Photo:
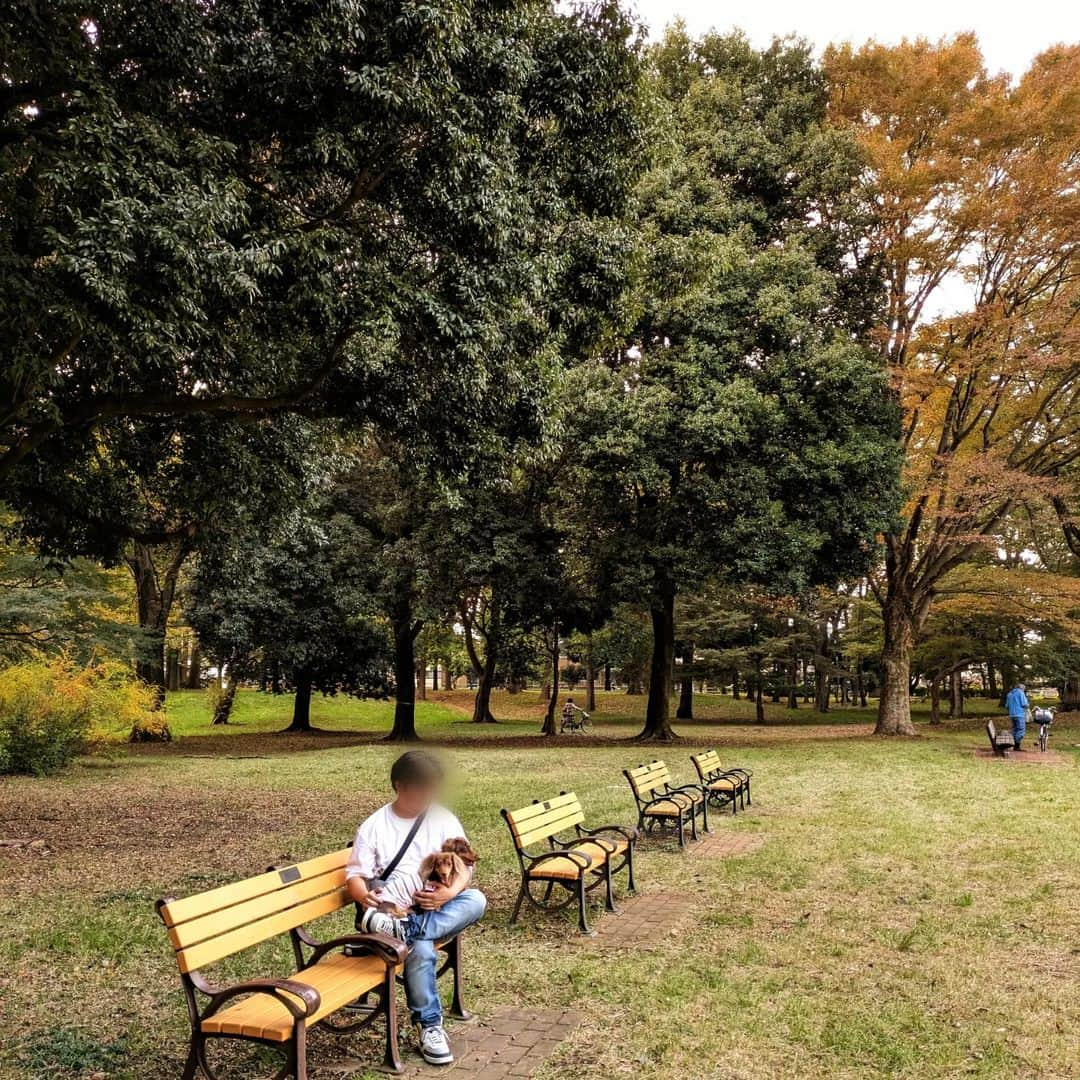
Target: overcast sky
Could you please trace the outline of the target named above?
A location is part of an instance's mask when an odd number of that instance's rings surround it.
[[[861,42],[871,38],[891,44],[905,37],[925,36],[933,39],[971,29],[978,34],[990,71],[1005,70],[1019,76],[1034,56],[1052,43],[1080,41],[1080,4],[1075,0],[907,0],[731,0],[629,0],[657,37],[668,22],[682,16],[691,31],[698,33],[714,27],[725,31],[735,26],[745,31],[755,45],[766,45],[773,36],[796,32],[820,47],[835,41]]]

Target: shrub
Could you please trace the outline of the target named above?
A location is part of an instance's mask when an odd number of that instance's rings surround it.
[[[0,774],[25,773],[41,776],[52,774],[66,765],[78,754],[88,752],[152,720],[153,694],[133,677],[126,666],[116,661],[93,662],[82,668],[64,656],[53,659],[23,662],[0,671]]]

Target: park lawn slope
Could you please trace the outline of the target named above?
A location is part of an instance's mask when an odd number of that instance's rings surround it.
[[[974,754],[984,741],[979,727],[944,730],[903,745],[867,737],[852,723],[848,737],[819,738],[804,724],[724,756],[755,771],[755,806],[743,816],[714,818],[714,829],[759,835],[761,849],[738,859],[709,859],[649,843],[642,850],[639,875],[643,892],[676,891],[696,898],[694,919],[659,931],[657,949],[619,952],[576,937],[569,922],[526,915],[516,929],[506,925],[517,873],[499,809],[573,787],[595,820],[631,820],[630,795],[619,770],[656,752],[631,745],[455,745],[449,749],[459,812],[481,854],[480,879],[493,904],[483,928],[469,937],[467,978],[471,1006],[482,1014],[503,1003],[579,1008],[587,1019],[539,1075],[544,1080],[646,1073],[660,1077],[1067,1077],[1080,1057],[1080,914],[1080,845],[1074,825],[1080,806],[1072,729],[1055,731],[1061,765],[999,763]],[[17,1039],[5,1039],[0,1074],[6,1079],[105,1075],[130,1080],[170,1080],[179,1074],[187,1026],[173,962],[152,905],[159,895],[191,893],[255,871],[278,859],[307,857],[346,842],[358,820],[381,800],[395,747],[375,744],[290,752],[290,739],[274,739],[260,756],[233,756],[225,739],[218,754],[171,752],[88,761],[55,781],[11,780],[0,791],[2,837],[41,839],[49,854],[2,848],[4,938],[0,945],[4,1016],[19,1018]],[[288,971],[287,950],[275,944],[223,965],[223,976]],[[662,750],[681,778],[689,779],[688,746],[731,738],[730,725],[698,723],[692,741]],[[374,1064],[375,1048],[355,1040],[338,1049],[322,1034],[314,1036],[313,1063],[351,1051]]]

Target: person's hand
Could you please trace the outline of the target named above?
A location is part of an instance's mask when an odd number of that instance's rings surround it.
[[[375,891],[368,891],[364,898],[360,902],[362,906],[371,909],[376,909],[381,901],[381,890]]]
[[[430,889],[414,891],[413,897],[415,904],[424,911],[438,910],[454,896],[451,890],[444,886],[440,885]]]

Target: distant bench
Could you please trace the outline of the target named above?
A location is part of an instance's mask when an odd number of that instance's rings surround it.
[[[358,1031],[382,1016],[385,1021],[384,1069],[394,1072],[404,1071],[399,1055],[395,986],[408,951],[402,941],[380,934],[348,934],[320,943],[306,931],[305,924],[353,905],[344,882],[348,848],[182,899],[161,899],[156,906],[175,952],[192,1027],[191,1042],[182,1080],[194,1080],[199,1070],[212,1077],[206,1056],[206,1042],[214,1038],[247,1040],[282,1048],[287,1059],[280,1075],[307,1080],[306,1032],[316,1024],[338,1033]],[[201,972],[202,967],[288,933],[297,970],[286,978],[261,978],[222,987],[213,986]],[[439,974],[453,970],[453,1016],[466,1017],[461,997],[459,939],[439,943],[448,958]],[[366,1004],[373,994],[378,1003]]]
[[[729,804],[734,815],[738,806],[744,808],[747,803],[753,804],[750,795],[752,773],[747,770],[739,768],[723,768],[717,750],[710,750],[691,757],[699,778],[701,788],[711,803],[719,809]]]
[[[987,720],[986,729],[992,750],[994,754],[1003,757],[1016,747],[1012,732],[999,732],[992,718]]]
[[[692,840],[697,840],[697,817],[701,817],[703,830],[708,832],[708,799],[697,785],[676,786],[672,784],[670,770],[663,761],[657,760],[649,764],[622,771],[630,785],[638,811],[638,825],[642,830],[651,831],[656,828],[676,830],[680,847],[685,847],[685,829],[689,825]]]

